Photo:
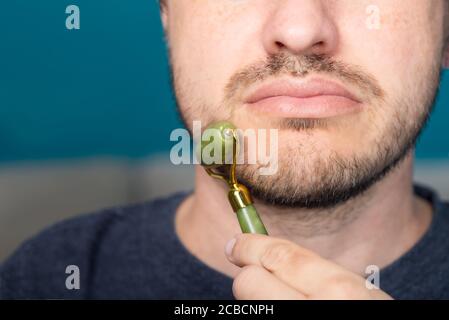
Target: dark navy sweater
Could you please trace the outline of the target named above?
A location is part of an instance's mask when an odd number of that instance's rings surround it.
[[[23,244],[0,268],[0,298],[5,299],[191,299],[232,299],[232,279],[210,268],[188,252],[176,235],[174,224],[175,211],[187,194],[179,193],[167,198],[141,204],[105,210],[98,213],[79,217],[54,225]],[[432,223],[428,231],[411,250],[380,272],[380,287],[396,299],[449,299],[449,205],[440,201],[435,193],[426,188],[416,187],[414,192],[432,203],[434,211]],[[71,265],[77,266],[80,280],[79,289],[68,290],[65,280],[73,274],[65,269]]]

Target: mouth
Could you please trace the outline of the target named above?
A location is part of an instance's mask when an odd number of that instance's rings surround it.
[[[312,79],[307,81],[287,80],[282,80],[269,83],[261,86],[248,95],[244,101],[247,107],[256,112],[265,114],[272,117],[313,119],[328,118],[345,115],[357,112],[361,110],[362,106],[361,100],[343,86],[335,82],[322,79]]]

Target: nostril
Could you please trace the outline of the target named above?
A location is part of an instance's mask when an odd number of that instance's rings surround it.
[[[325,41],[322,41],[315,43],[309,52],[317,54],[321,54],[326,50],[327,44]]]
[[[275,42],[275,43],[278,48],[281,49],[285,47],[285,46],[282,42],[278,41]]]

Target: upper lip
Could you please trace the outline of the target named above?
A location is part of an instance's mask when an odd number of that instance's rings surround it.
[[[314,79],[307,81],[300,81],[282,80],[276,81],[262,85],[246,97],[245,102],[249,104],[254,103],[269,98],[287,96],[285,97],[302,98],[311,98],[321,96],[335,96],[344,97],[359,102],[361,101],[352,93],[343,86],[336,82],[322,79]]]

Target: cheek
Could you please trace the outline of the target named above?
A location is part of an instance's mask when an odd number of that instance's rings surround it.
[[[376,30],[370,30],[364,26],[362,21],[353,20],[342,29],[342,50],[339,58],[361,66],[376,78],[383,89],[386,93],[385,102],[371,107],[371,113],[365,124],[365,128],[372,128],[373,132],[362,134],[368,141],[378,138],[375,134],[386,130],[393,125],[392,121],[397,121],[397,117],[408,117],[409,121],[416,121],[420,113],[425,111],[437,85],[442,49],[443,22],[441,13],[436,12],[424,2],[410,1],[410,8],[404,6],[400,8],[392,7],[387,2],[378,1],[380,10],[380,28]]]
[[[225,93],[224,89],[235,72],[264,56],[259,41],[257,21],[263,21],[257,12],[244,10],[243,6],[249,4],[245,1],[223,1],[220,5],[211,1],[203,1],[203,4],[197,3],[192,7],[188,8],[184,7],[175,12],[171,19],[171,26],[169,39],[172,59],[178,82],[178,86],[182,87],[184,93],[183,98],[190,103],[206,105],[209,113],[216,112],[222,117],[225,110],[220,109]],[[248,21],[255,22],[249,25]],[[189,109],[195,109],[194,105]]]
[[[381,21],[380,30],[364,30],[358,35],[365,40],[359,41],[361,51],[365,53],[365,57],[370,58],[364,62],[380,82],[389,95],[393,97],[398,94],[413,95],[414,92],[422,93],[422,89],[429,86],[430,79],[438,68],[441,59],[443,26],[442,15],[429,7],[429,3],[436,1],[412,1],[408,7],[404,5],[399,8],[394,8],[387,10],[380,7]]]

